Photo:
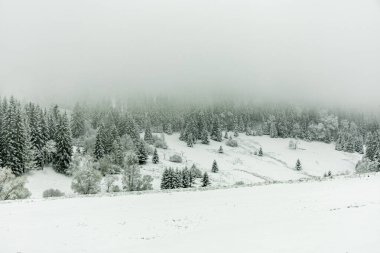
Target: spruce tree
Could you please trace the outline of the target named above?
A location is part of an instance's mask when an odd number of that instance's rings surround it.
[[[216,161],[215,159],[213,162],[211,171],[214,173],[218,173],[219,169]]]
[[[158,154],[157,149],[155,149],[153,155],[152,160],[153,164],[158,164],[159,162],[159,158]]]
[[[136,154],[138,158],[139,162],[139,164],[145,164],[148,158],[147,150],[146,149],[143,141],[141,140],[139,141],[138,142],[136,148]]]
[[[301,171],[302,170],[302,166],[300,161],[298,158],[295,166],[295,167],[297,171]]]
[[[218,153],[219,153],[223,154],[224,152],[223,147],[221,145],[218,151]]]
[[[144,136],[144,141],[148,143],[149,144],[153,144],[153,136],[151,130],[151,124],[149,119],[146,124]]]
[[[270,127],[270,137],[273,138],[277,138],[278,136],[278,131],[276,125],[276,123],[275,122],[271,122]]]
[[[221,131],[219,119],[216,117],[215,117],[213,122],[211,134],[211,139],[215,141],[221,142],[222,140],[222,133]]]
[[[187,188],[191,187],[191,176],[189,171],[186,166],[182,171],[182,186],[183,188]]]
[[[201,181],[202,185],[202,187],[206,187],[210,185],[210,182],[209,177],[206,171],[203,176]]]
[[[226,131],[224,137],[224,139],[228,139],[229,138],[228,135],[228,131]]]
[[[71,121],[71,130],[73,138],[78,138],[84,135],[85,133],[85,116],[82,107],[77,103],[74,108],[73,111]]]
[[[104,157],[106,151],[105,150],[105,131],[104,126],[105,125],[101,124],[97,132],[94,153],[95,158],[99,160],[100,159]]]
[[[379,142],[377,134],[377,133],[372,132],[374,133],[369,133],[367,137],[366,150],[365,156],[372,161],[374,161],[374,158],[377,151],[379,147]]]
[[[190,132],[187,136],[187,146],[189,147],[193,147],[194,143],[193,134],[191,133]]]
[[[67,173],[68,169],[69,169],[72,158],[72,144],[71,133],[66,113],[62,114],[64,115],[59,116],[56,135],[56,153],[53,162],[53,166],[57,172],[62,173]]]
[[[7,113],[4,124],[5,130],[5,142],[5,161],[4,165],[12,170],[12,171],[17,177],[25,172],[25,160],[26,150],[25,150],[27,142],[26,138],[25,123],[24,119],[23,119],[20,106],[13,97],[11,97]]]
[[[210,143],[207,130],[205,129],[207,128],[204,128],[201,135],[201,143],[207,145]]]

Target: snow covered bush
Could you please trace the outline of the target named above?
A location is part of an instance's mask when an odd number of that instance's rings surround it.
[[[17,177],[12,173],[11,169],[5,168],[0,168],[0,200],[6,200],[23,199],[28,198],[31,194],[28,189],[24,186],[26,181],[24,177]]]
[[[100,192],[100,184],[102,177],[101,173],[93,168],[93,166],[91,162],[87,162],[89,163],[84,164],[79,170],[74,173],[73,179],[71,187],[74,191],[80,194],[94,194]]]
[[[140,167],[138,164],[138,158],[134,153],[130,152],[128,153],[127,153],[124,159],[123,175],[122,178],[123,189],[127,191],[138,191],[151,190],[152,188],[152,184],[153,179],[151,176],[147,175],[141,176],[140,171]]]
[[[176,154],[175,154],[169,158],[170,161],[176,163],[182,163],[182,157],[180,155]]]
[[[377,163],[367,158],[364,158],[358,162],[355,168],[356,173],[377,172],[380,171],[379,167]]]
[[[227,140],[226,145],[232,147],[238,147],[238,145],[237,141],[232,139],[233,138],[229,138],[229,140]]]
[[[58,197],[64,196],[65,194],[59,190],[57,189],[48,189],[43,192],[43,198]]]
[[[297,141],[291,140],[289,142],[289,149],[296,150],[298,145]]]
[[[109,156],[104,156],[106,157],[101,158],[96,165],[97,169],[101,172],[103,176],[110,174],[116,174],[121,172],[121,168],[117,165],[112,163],[112,162]]]
[[[115,184],[114,186],[114,184],[118,179],[118,177],[114,175],[107,175],[104,180],[104,182],[106,189],[107,192],[113,192]]]
[[[168,147],[167,143],[166,143],[165,139],[161,138],[157,136],[153,136],[154,144],[153,144],[155,148],[167,149]]]

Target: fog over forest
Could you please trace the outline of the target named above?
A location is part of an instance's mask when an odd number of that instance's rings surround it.
[[[264,0],[211,1],[207,0],[151,1],[146,0],[132,1],[69,0],[63,1],[41,0],[0,0],[0,93],[45,102],[67,103],[81,99],[120,98],[134,93],[196,95],[206,98],[229,94],[253,99],[337,104],[349,106],[378,108],[380,87],[380,2],[376,0],[312,0],[308,1],[294,0],[268,1]]]

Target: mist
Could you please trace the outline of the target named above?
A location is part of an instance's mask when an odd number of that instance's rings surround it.
[[[63,1],[41,0],[0,0],[0,94],[13,95],[46,102],[63,103],[80,100],[99,99],[110,97],[122,98],[131,94],[160,94],[216,97],[221,94],[256,99],[324,103],[363,107],[378,107],[380,87],[380,2],[373,0],[354,1],[350,0],[292,0],[271,1],[265,0],[237,1],[181,0],[130,1],[70,0]]]

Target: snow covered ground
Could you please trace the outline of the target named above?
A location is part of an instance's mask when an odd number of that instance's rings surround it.
[[[249,184],[262,182],[295,180],[303,178],[319,177],[330,170],[334,174],[352,174],[357,162],[361,159],[361,155],[336,151],[333,144],[327,144],[319,142],[313,142],[299,141],[297,150],[291,150],[288,146],[290,139],[271,138],[267,136],[255,137],[242,134],[236,138],[239,145],[236,149],[225,145],[225,139],[222,143],[213,141],[209,145],[197,144],[192,148],[187,147],[186,143],[179,141],[178,134],[164,136],[169,147],[167,150],[159,149],[160,164],[156,165],[152,163],[150,159],[147,165],[143,166],[142,173],[151,175],[154,179],[153,183],[154,189],[159,189],[162,172],[167,167],[182,168],[186,166],[191,167],[193,163],[203,171],[210,172],[213,160],[217,161],[220,170],[218,174],[209,173],[213,186],[226,186],[233,185],[238,182],[243,182]],[[68,195],[72,195],[71,184],[71,178],[55,173],[50,167],[43,170],[31,172],[28,176],[27,188],[32,192],[31,198],[41,198],[43,191],[50,188],[59,189]],[[169,162],[169,157],[174,154],[180,154],[183,158],[183,164]],[[303,167],[301,172],[293,170],[298,157],[300,159]],[[260,157],[253,154],[262,146],[265,156]],[[223,145],[224,154],[218,154],[218,148]]]
[[[47,199],[0,202],[0,253],[22,253],[80,252],[98,253],[109,252],[254,252],[380,252],[380,173],[355,177],[342,177],[327,181],[259,186],[197,192],[178,192],[115,196],[100,196],[77,198]]]
[[[165,136],[168,146],[168,150],[159,150],[161,164],[157,166],[152,164],[144,167],[145,172],[154,176],[156,180],[156,187],[159,187],[159,179],[162,172],[165,167],[169,166],[181,168],[185,166],[191,167],[194,162],[202,171],[210,172],[213,160],[217,161],[220,172],[217,174],[209,174],[214,185],[232,185],[240,181],[247,183],[253,183],[267,181],[277,181],[296,180],[302,178],[309,178],[314,176],[321,177],[325,173],[330,171],[334,174],[353,174],[356,163],[361,159],[362,155],[355,153],[348,153],[336,151],[333,144],[329,144],[318,142],[314,142],[298,141],[298,150],[291,150],[288,146],[291,139],[271,138],[268,136],[248,136],[241,134],[236,139],[240,145],[236,148],[225,146],[226,139],[222,143],[216,142],[211,140],[210,145],[196,144],[193,148],[187,147],[185,142],[179,141],[177,133],[170,136]],[[183,164],[176,164],[169,161],[169,157],[174,154],[178,154],[183,156],[184,160]],[[303,167],[301,172],[294,170],[297,159],[300,159]],[[261,146],[264,152],[264,157],[253,155]],[[223,146],[224,154],[220,154],[217,152],[220,146]]]

